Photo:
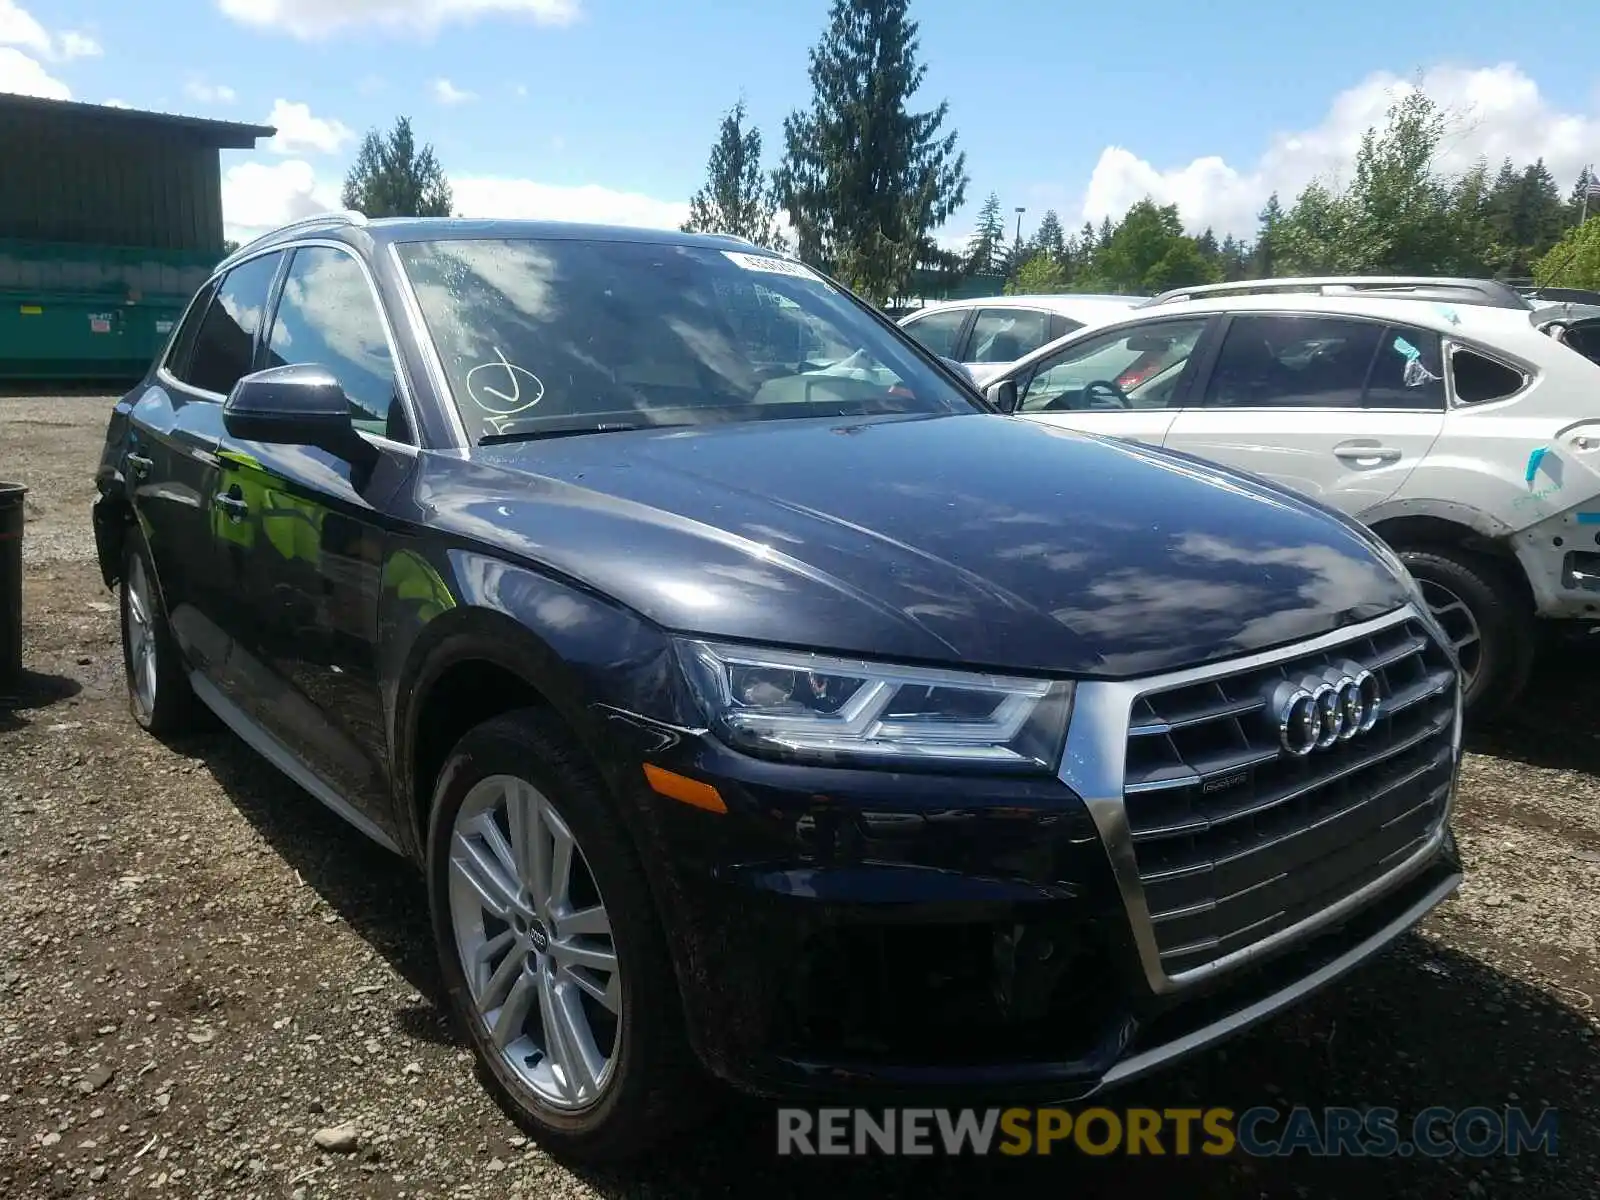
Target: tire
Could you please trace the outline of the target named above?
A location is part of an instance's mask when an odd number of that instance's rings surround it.
[[[492,1093],[507,1113],[547,1150],[573,1159],[617,1161],[636,1157],[704,1113],[709,1087],[687,1045],[676,977],[645,876],[602,783],[556,719],[540,709],[506,713],[471,730],[456,744],[441,773],[433,798],[426,863],[430,906],[446,989]],[[559,859],[557,833],[569,833],[573,847],[564,902],[548,902],[555,889],[524,884],[538,873],[516,868],[511,805],[536,814],[528,844],[550,845],[551,859]],[[570,1017],[551,1055],[545,1015],[555,1005],[584,1019],[581,1031]],[[557,1059],[580,1062],[584,1036],[605,1062],[600,1070],[585,1056],[582,1070],[554,1070]],[[588,968],[610,948],[615,972]],[[486,816],[501,839],[497,845],[484,826]],[[467,956],[481,964],[468,973]],[[515,903],[501,903],[517,888]]]
[[[130,530],[125,546],[119,590],[119,602],[123,658],[130,710],[137,724],[158,737],[170,737],[204,727],[206,713],[189,684],[188,677],[167,620],[165,608],[147,546],[138,531]]]
[[[1468,716],[1479,720],[1490,717],[1515,700],[1527,683],[1537,649],[1536,620],[1513,582],[1495,561],[1454,548],[1433,546],[1399,549],[1400,557],[1417,580],[1431,609],[1454,641],[1473,635],[1464,618],[1470,618],[1478,639],[1459,647],[1466,683],[1463,701]]]

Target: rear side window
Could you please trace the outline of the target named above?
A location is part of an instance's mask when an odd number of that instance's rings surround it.
[[[1205,393],[1207,407],[1279,408],[1372,408],[1443,409],[1444,395],[1438,336],[1426,331],[1340,317],[1285,314],[1248,314],[1233,317]]]
[[[215,281],[209,281],[201,290],[187,310],[182,323],[172,341],[164,363],[166,370],[178,379],[183,378],[199,330],[214,292]]]
[[[1051,314],[1049,340],[1053,341],[1084,328],[1084,323],[1060,314]]]
[[[1521,371],[1463,347],[1457,347],[1452,351],[1451,362],[1457,400],[1463,404],[1483,403],[1504,398],[1520,390],[1526,381]]]
[[[1439,336],[1431,331],[1407,327],[1391,326],[1384,330],[1367,381],[1365,404],[1368,408],[1442,411],[1446,405]]]
[[[933,354],[952,358],[957,357],[959,336],[968,316],[968,309],[951,309],[932,313],[905,325],[903,330]]]
[[[1050,314],[1036,310],[1008,308],[993,308],[978,311],[971,337],[971,349],[966,361],[977,363],[1007,363],[1015,361],[1050,341]]]
[[[282,256],[274,253],[247,261],[224,276],[201,321],[182,379],[195,388],[226,395],[237,381],[251,370],[255,341],[267,304],[272,283]]]

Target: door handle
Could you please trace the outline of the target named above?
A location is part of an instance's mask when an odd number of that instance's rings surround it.
[[[249,507],[246,501],[239,495],[232,492],[219,493],[214,496],[214,503],[227,514],[230,521],[236,522],[241,521],[248,515]]]
[[[148,477],[154,464],[152,459],[132,452],[126,455],[126,461],[131,468],[135,476],[141,479]]]
[[[1350,442],[1337,445],[1332,452],[1343,461],[1363,464],[1380,464],[1398,462],[1402,456],[1402,450],[1373,443]]]

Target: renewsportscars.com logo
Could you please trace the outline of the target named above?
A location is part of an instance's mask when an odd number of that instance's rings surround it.
[[[777,1149],[779,1156],[953,1156],[1082,1154],[1086,1155],[1308,1157],[1478,1157],[1557,1153],[1558,1110],[1544,1109],[1535,1114],[1517,1107],[1426,1108],[1407,1120],[1393,1107],[1276,1108],[1262,1105],[1238,1112],[1227,1108],[1090,1108],[1076,1112],[1063,1108],[953,1109],[913,1108],[890,1109],[782,1108],[777,1111]]]

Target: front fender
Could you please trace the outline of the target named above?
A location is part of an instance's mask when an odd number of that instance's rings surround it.
[[[379,611],[380,677],[386,681],[385,709],[399,802],[412,805],[415,789],[410,770],[417,738],[417,717],[431,685],[463,661],[484,661],[515,674],[558,713],[614,788],[622,789],[622,762],[614,750],[618,714],[671,724],[681,723],[688,701],[665,633],[636,613],[572,584],[474,550],[423,548],[412,544],[389,555],[384,563]]]

